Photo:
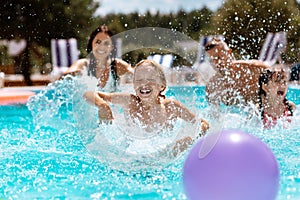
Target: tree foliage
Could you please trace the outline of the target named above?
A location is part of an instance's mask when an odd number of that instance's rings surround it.
[[[216,12],[214,16],[214,26],[219,28],[216,30],[221,34],[225,35],[227,41],[243,58],[257,58],[264,41],[268,32],[276,32],[283,31],[288,32],[288,40],[289,46],[287,50],[290,52],[294,52],[296,47],[297,41],[299,41],[299,7],[298,9],[296,0],[227,0],[221,9]],[[290,59],[296,55],[290,55]]]
[[[32,52],[41,52],[45,49],[41,47],[47,48],[49,53],[49,48],[51,43],[51,39],[58,38],[76,38],[81,41],[86,39],[87,29],[93,24],[93,15],[98,7],[100,5],[92,0],[71,1],[67,0],[53,0],[49,1],[39,0],[8,0],[1,3],[0,10],[0,21],[1,19],[0,28],[0,39],[24,39],[28,42],[25,50],[26,54],[24,54],[22,64],[22,72],[28,85],[31,84],[29,77],[33,62],[32,59]],[[38,57],[44,61],[49,61],[50,54],[43,52],[42,56]]]
[[[190,12],[187,12],[183,10],[179,10],[177,13],[162,14],[158,12],[156,13],[150,13],[149,11],[144,14],[140,14],[136,12],[127,15],[123,14],[110,14],[106,16],[101,18],[99,23],[108,25],[111,30],[115,33],[119,33],[125,31],[137,28],[150,27],[159,27],[169,29],[183,33],[195,40],[199,40],[200,34],[206,35],[212,31],[210,24],[211,19],[213,12],[205,7],[201,9],[196,9]],[[138,50],[134,52],[130,52],[123,56],[123,59],[133,64],[140,59],[147,57],[147,55],[155,53],[169,53],[159,48],[155,49],[146,49]],[[190,63],[186,63],[185,60],[177,56],[177,59],[175,59],[175,65],[185,64],[186,65],[190,65]],[[146,32],[144,37],[152,38]],[[158,46],[162,46],[159,42]]]
[[[35,42],[40,45],[48,47],[50,46],[50,40],[53,38],[66,38],[75,37],[77,38],[81,36],[81,32],[91,25],[93,14],[99,5],[91,0],[74,1],[62,0],[53,0],[49,1],[37,0],[9,0],[2,3],[0,7],[1,27],[0,37],[5,39],[22,38],[30,42]]]
[[[213,13],[212,11],[205,7],[201,9],[196,9],[190,12],[180,10],[176,13],[162,14],[159,12],[153,14],[148,11],[144,14],[140,14],[136,12],[127,15],[123,14],[110,14],[100,19],[100,24],[105,24],[109,26],[112,30],[118,33],[124,31],[136,28],[149,27],[157,27],[166,28],[178,31],[187,34],[194,39],[199,39],[199,32],[207,33],[211,28],[210,24],[210,20]]]
[[[128,14],[109,14],[105,16],[93,16],[99,5],[95,0],[83,0],[79,1],[63,0],[52,0],[48,1],[38,0],[7,0],[2,3],[0,7],[1,30],[0,35],[0,39],[24,38],[29,42],[49,49],[51,38],[66,38],[75,37],[78,41],[82,56],[86,56],[85,50],[88,36],[97,26],[105,24],[115,33],[120,33],[132,29],[146,27],[158,27],[170,29],[181,32],[189,36],[194,40],[198,40],[200,35],[217,34],[223,34],[228,42],[235,51],[236,55],[239,55],[244,58],[257,58],[258,55],[268,32],[273,32],[284,31],[288,32],[288,46],[286,56],[286,61],[294,62],[300,49],[300,24],[299,3],[295,0],[227,0],[220,9],[214,12],[205,7],[188,12],[181,10],[175,13],[162,14],[161,12],[153,13],[149,11],[144,14],[136,12]],[[133,62],[154,51],[154,49],[148,49],[130,53],[123,57],[128,61]],[[48,53],[45,57],[51,57]]]

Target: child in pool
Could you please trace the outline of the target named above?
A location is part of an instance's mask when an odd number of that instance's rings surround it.
[[[90,91],[86,92],[84,96],[88,102],[96,105],[99,109],[99,116],[100,120],[113,120],[112,112],[110,108],[109,103],[120,105],[124,110],[125,117],[133,122],[138,121],[146,131],[152,131],[162,127],[165,128],[172,128],[172,122],[179,118],[191,123],[196,123],[197,120],[195,115],[187,108],[179,102],[173,99],[169,99],[164,96],[163,93],[166,89],[166,80],[164,72],[161,66],[155,62],[150,60],[143,60],[135,66],[133,78],[133,84],[136,94],[122,93],[116,93],[92,92]],[[187,146],[191,144],[194,138],[188,136],[177,141],[175,147],[176,151],[183,151]],[[201,126],[203,134],[209,127],[208,121],[200,119]]]
[[[258,105],[262,120],[265,128],[270,128],[276,125],[278,119],[285,119],[289,122],[291,121],[291,117],[295,108],[295,104],[287,100],[286,96],[288,88],[287,82],[288,80],[286,73],[283,69],[279,70],[280,69],[274,69],[272,70],[268,69],[260,75],[259,80],[259,91],[258,95],[259,105]]]

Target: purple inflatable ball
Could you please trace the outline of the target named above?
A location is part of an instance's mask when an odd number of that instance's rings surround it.
[[[192,148],[187,157],[184,164],[183,175],[183,184],[187,198],[191,200],[274,200],[277,194],[279,183],[279,170],[277,162],[273,154],[266,144],[252,135],[238,130],[224,130],[219,133],[220,135],[217,142],[210,152],[204,157],[199,159],[199,152],[205,138],[203,138]]]

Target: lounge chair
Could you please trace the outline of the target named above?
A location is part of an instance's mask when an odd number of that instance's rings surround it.
[[[258,60],[262,61],[266,64],[270,66],[273,66],[275,63],[281,59],[280,54],[285,50],[287,42],[286,37],[286,32],[278,32],[276,33],[268,33],[266,39],[260,52],[260,54]]]
[[[165,69],[166,70],[170,69],[172,67],[173,61],[173,55],[171,54],[159,55],[161,54],[156,54],[154,55],[149,55],[147,59],[153,60],[158,63],[162,65]]]
[[[79,57],[79,51],[77,48],[77,40],[73,38],[69,39],[52,39],[51,42],[51,52],[53,71],[54,74],[59,73],[64,73]]]

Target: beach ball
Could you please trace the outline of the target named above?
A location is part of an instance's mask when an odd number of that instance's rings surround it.
[[[204,141],[209,135],[201,139],[191,150],[188,154],[184,164],[183,175],[183,184],[186,196],[191,200],[274,200],[277,194],[279,183],[279,169],[275,157],[267,145],[257,138],[250,134],[239,130],[224,130],[220,132],[216,142],[209,152],[203,157],[199,156],[202,145],[210,145]]]

